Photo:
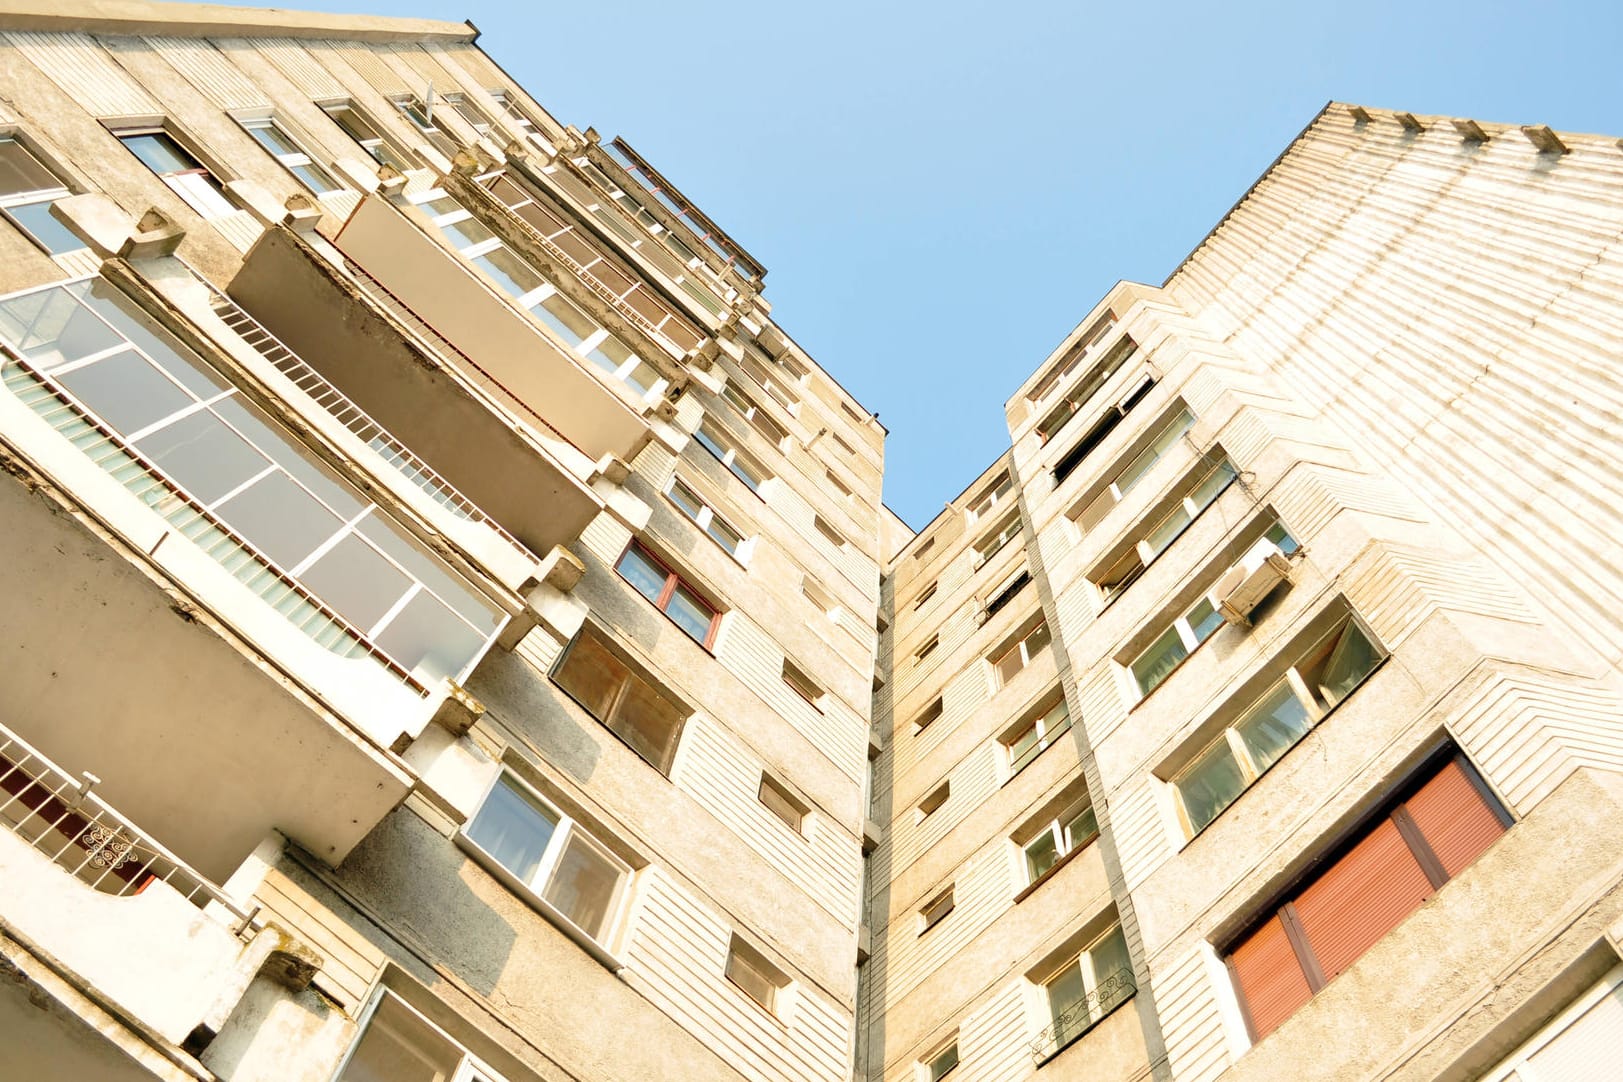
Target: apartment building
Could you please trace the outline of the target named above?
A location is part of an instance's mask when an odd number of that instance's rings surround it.
[[[1010,447],[917,535],[881,503],[884,428],[773,319],[761,263],[627,142],[561,123],[484,53],[470,24],[144,2],[0,0],[0,657],[0,1076],[35,1079],[837,1082],[1433,1078],[1539,1081],[1611,1077],[1623,1043],[1623,862],[1610,838],[1623,803],[1616,452],[1623,303],[1623,152],[1609,139],[1330,104],[1163,285],[1115,286],[1006,402]]]
[[[892,1082],[942,1079],[1605,1079],[1623,1062],[1623,860],[1612,836],[1620,809],[1617,428],[1623,319],[1623,157],[1617,140],[1330,104],[1162,285],[1114,287],[1006,403],[1010,448],[891,559],[879,656],[892,677],[876,698],[876,814],[889,826],[868,865],[872,952],[861,973],[857,1075]]]
[[[761,264],[629,145],[561,124],[480,49],[471,25],[138,2],[62,4],[0,4],[0,375],[4,681],[0,713],[0,1076],[22,1079],[840,1079],[849,1077],[881,545],[895,521],[879,504],[884,429],[772,319]]]

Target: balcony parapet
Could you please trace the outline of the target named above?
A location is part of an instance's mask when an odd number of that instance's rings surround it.
[[[1064,1011],[1031,1042],[1030,1051],[1035,1065],[1040,1067],[1095,1027],[1106,1017],[1135,994],[1136,988],[1131,970],[1120,969],[1101,980],[1097,987]]]

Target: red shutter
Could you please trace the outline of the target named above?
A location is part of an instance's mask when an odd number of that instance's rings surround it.
[[[1255,1038],[1261,1040],[1310,998],[1311,991],[1280,918],[1275,915],[1235,948],[1229,958],[1249,1014]]]
[[[1327,981],[1335,977],[1425,900],[1433,891],[1429,880],[1390,818],[1384,820],[1301,893],[1295,903],[1295,911]]]
[[[1406,807],[1450,878],[1458,874],[1486,849],[1505,829],[1497,815],[1485,802],[1479,790],[1457,761],[1451,761],[1406,802]]]

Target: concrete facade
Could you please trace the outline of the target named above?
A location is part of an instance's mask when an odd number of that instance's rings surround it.
[[[1623,805],[1615,482],[1616,352],[1623,343],[1623,159],[1614,140],[1330,105],[1163,286],[1117,285],[1006,404],[1011,447],[917,536],[881,503],[884,428],[772,319],[760,263],[629,146],[559,122],[487,57],[471,25],[138,2],[0,3],[0,584],[0,821],[0,1072],[28,1078],[725,1080],[1574,1078],[1616,1052],[1623,862],[1608,835]],[[1377,891],[1315,918],[1312,895],[1384,828],[1432,882],[1403,909]],[[1313,994],[1271,1015],[1246,952],[1278,921]],[[1332,967],[1325,936],[1389,908],[1389,920]],[[1430,778],[1463,779],[1439,813]]]

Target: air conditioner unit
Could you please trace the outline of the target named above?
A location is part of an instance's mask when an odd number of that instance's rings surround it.
[[[1273,541],[1263,537],[1222,575],[1212,592],[1219,600],[1219,609],[1227,622],[1243,626],[1249,625],[1250,614],[1260,602],[1282,583],[1290,581],[1293,570],[1292,562]]]

